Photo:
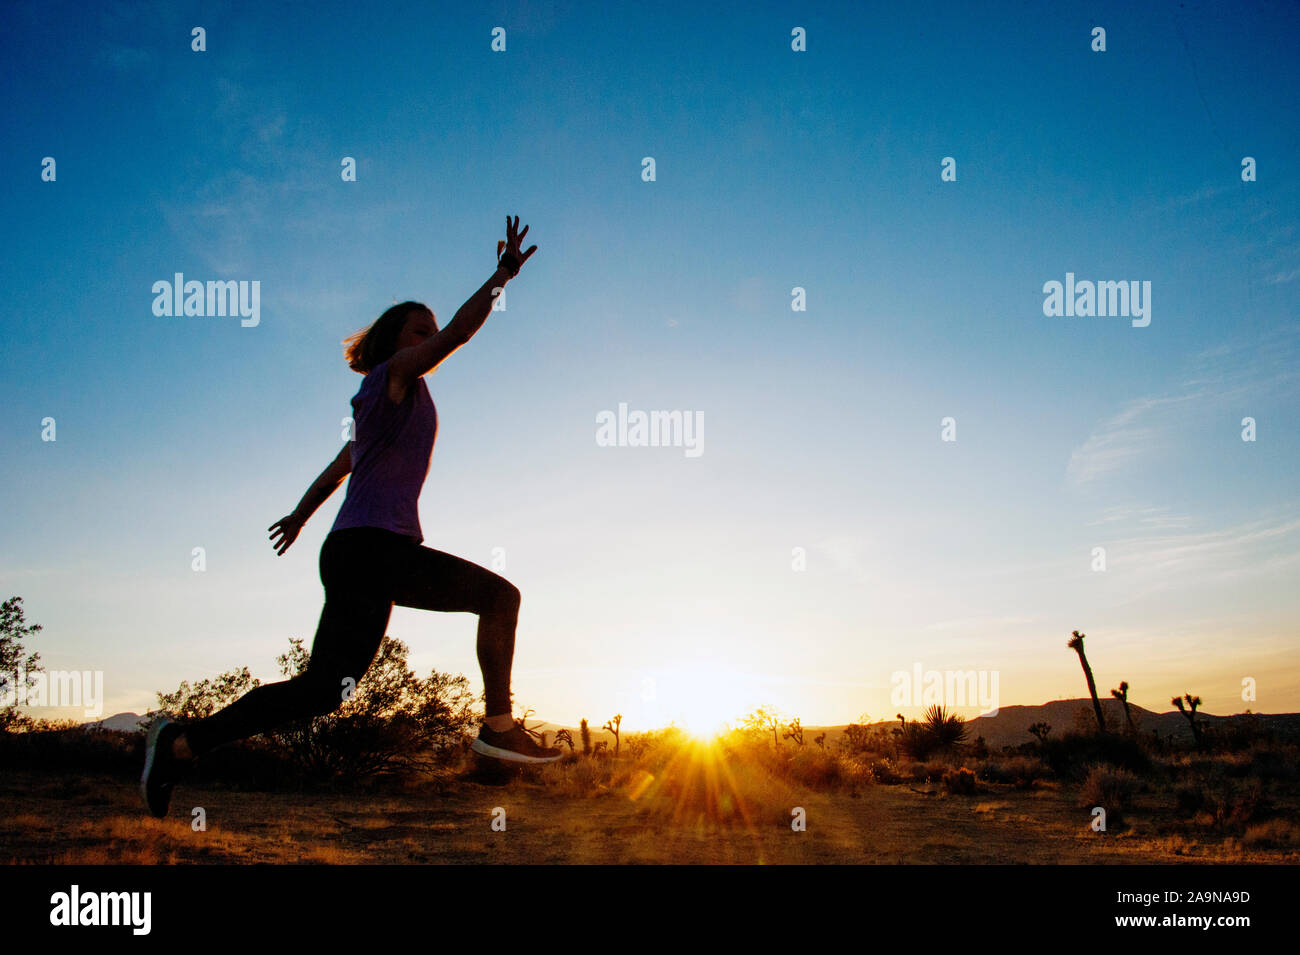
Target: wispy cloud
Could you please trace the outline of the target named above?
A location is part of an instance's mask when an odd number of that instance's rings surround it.
[[[1159,215],[1182,210],[1208,202],[1230,191],[1235,191],[1236,187],[1235,185],[1208,185],[1189,193],[1170,197],[1154,206],[1153,211]]]
[[[1143,527],[1153,529],[1165,529],[1186,527],[1191,519],[1188,515],[1171,513],[1168,507],[1161,507],[1129,504],[1106,507],[1098,520],[1087,522],[1087,526],[1122,524],[1137,524]]]
[[[1141,581],[1143,592],[1174,587],[1184,591],[1196,581],[1221,580],[1279,572],[1300,566],[1300,516],[1289,516],[1247,523],[1215,531],[1121,539],[1108,546],[1110,572],[1127,575]]]
[[[1121,469],[1135,460],[1162,445],[1161,437],[1167,430],[1157,426],[1158,420],[1172,410],[1198,397],[1199,393],[1178,396],[1136,399],[1117,414],[1097,426],[1081,446],[1072,451],[1066,475],[1075,486],[1083,486]]]
[[[1239,400],[1244,394],[1256,398],[1294,391],[1300,380],[1300,328],[1284,326],[1248,339],[1239,338],[1192,355],[1187,360],[1177,393],[1135,399],[1114,415],[1098,424],[1084,441],[1071,452],[1066,478],[1076,489],[1096,482],[1167,448],[1177,432],[1176,425],[1193,415],[1212,416],[1215,407]]]

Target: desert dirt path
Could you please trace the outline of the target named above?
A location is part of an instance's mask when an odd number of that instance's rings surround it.
[[[144,815],[135,785],[119,778],[16,771],[0,774],[0,863],[13,864],[260,863],[580,863],[827,864],[1152,863],[1189,861],[1252,861],[1214,857],[1212,849],[1173,849],[1140,829],[1109,835],[1090,832],[1087,814],[1058,790],[1005,790],[972,796],[922,795],[902,786],[867,786],[854,797],[845,792],[796,792],[791,797],[806,813],[807,831],[791,831],[788,808],[770,806],[761,818],[727,824],[672,817],[672,806],[652,808],[617,791],[574,796],[525,780],[494,787],[455,779],[441,791],[415,789],[393,794],[263,793],[184,785],[173,798],[172,816],[160,821]],[[203,807],[208,830],[194,831],[192,808]],[[504,809],[505,831],[493,831],[492,821]]]

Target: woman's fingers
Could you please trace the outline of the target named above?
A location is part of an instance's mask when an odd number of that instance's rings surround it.
[[[525,225],[522,231],[517,231],[519,220],[518,215],[512,218],[508,215],[506,219],[508,240],[505,244],[509,251],[516,254],[520,253],[521,242],[531,226]],[[534,243],[520,258],[520,264],[537,250],[538,246]]]

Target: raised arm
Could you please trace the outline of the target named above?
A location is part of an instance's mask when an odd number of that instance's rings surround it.
[[[268,528],[273,548],[277,548],[277,555],[282,555],[295,540],[302,527],[319,506],[333,493],[351,471],[351,452],[352,442],[348,441],[343,447],[332,463],[318,476],[293,512]],[[277,541],[276,537],[284,538]]]
[[[447,326],[420,343],[396,352],[390,360],[388,368],[391,389],[402,393],[415,380],[437,368],[439,364],[471,339],[488,319],[499,288],[503,289],[510,278],[517,274],[518,268],[538,249],[535,244],[525,253],[520,253],[520,244],[529,227],[525,226],[522,232],[517,232],[518,220],[516,215],[513,224],[508,216],[506,250],[493,274],[461,307]]]

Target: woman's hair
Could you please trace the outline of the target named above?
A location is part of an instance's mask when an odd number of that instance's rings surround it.
[[[396,344],[412,310],[422,310],[432,316],[432,311],[423,303],[409,301],[393,305],[368,327],[353,334],[343,341],[345,348],[345,358],[352,369],[364,375],[368,374],[374,367],[392,357],[396,350]]]

